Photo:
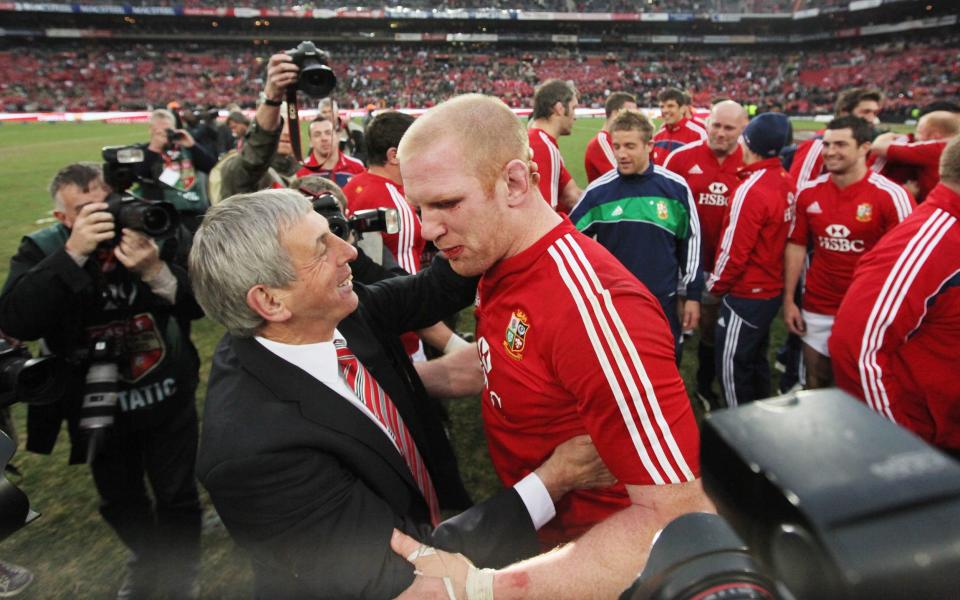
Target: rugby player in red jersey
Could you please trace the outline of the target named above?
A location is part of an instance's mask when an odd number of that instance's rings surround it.
[[[785,281],[783,314],[789,331],[803,338],[803,354],[807,369],[806,388],[828,387],[833,381],[828,345],[837,310],[850,283],[857,262],[888,231],[909,215],[914,205],[913,199],[902,187],[868,168],[866,162],[872,131],[871,125],[858,117],[847,116],[835,119],[829,123],[823,137],[823,158],[828,174],[810,182],[799,190],[796,212],[785,254]],[[802,310],[795,301],[795,294],[807,252],[812,248],[811,264],[806,276]]]

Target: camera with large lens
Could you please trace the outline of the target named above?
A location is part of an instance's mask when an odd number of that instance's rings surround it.
[[[0,338],[0,406],[7,406],[16,402],[38,405],[49,404],[57,401],[64,393],[64,380],[58,359],[54,356],[43,356],[34,358],[28,348],[24,346],[11,344],[7,340]]]
[[[721,516],[698,513],[685,515],[666,525],[654,544],[645,570],[621,600],[767,599],[772,600],[900,600],[956,598],[960,589],[960,463],[837,389],[800,392],[710,414],[701,425],[701,463],[703,487]]]
[[[389,234],[396,234],[399,230],[398,216],[396,209],[379,208],[359,211],[355,212],[349,219],[344,216],[336,200],[332,194],[323,194],[310,196],[315,211],[326,218],[330,231],[344,240],[348,240],[351,231],[355,233],[358,241],[365,232],[381,232]]]
[[[122,192],[141,180],[136,169],[145,161],[144,149],[136,146],[115,146],[102,148],[104,181],[114,190],[105,201],[108,205],[107,211],[113,215],[116,228],[116,237],[111,241],[110,245],[118,243],[122,228],[128,228],[138,230],[158,240],[166,239],[175,236],[180,222],[180,215],[171,203],[163,201],[145,200]]]
[[[297,47],[286,51],[293,61],[299,68],[297,88],[312,97],[317,99],[327,97],[337,85],[337,79],[329,64],[329,56],[325,51],[318,49],[311,41],[302,41]]]

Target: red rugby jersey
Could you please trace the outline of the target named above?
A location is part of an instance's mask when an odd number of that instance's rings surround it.
[[[656,164],[662,166],[669,154],[680,147],[687,144],[708,137],[705,129],[689,118],[684,118],[672,125],[664,125],[653,138],[654,147],[651,154],[651,160]]]
[[[798,196],[795,218],[790,233],[789,242],[813,249],[811,263],[806,275],[803,297],[803,308],[818,314],[835,315],[848,288],[856,266],[861,257],[875,245],[884,234],[908,216],[914,207],[913,198],[901,186],[874,172],[869,171],[863,179],[840,190],[827,174],[802,187]]]
[[[318,162],[313,153],[311,152],[304,162],[302,167],[296,173],[296,177],[304,177],[310,175],[319,175],[337,183],[341,187],[345,186],[351,178],[366,171],[366,168],[362,161],[340,152],[338,160],[332,169],[325,169],[318,166]]]
[[[565,166],[556,139],[541,129],[531,127],[528,131],[529,144],[533,152],[533,159],[537,164],[540,177],[539,182],[539,188],[542,196],[554,209],[561,210],[558,206],[560,193],[572,178]]]
[[[743,167],[740,171],[742,182],[735,191],[728,214],[725,219],[713,273],[707,281],[707,290],[716,295],[730,293],[741,297],[765,299],[779,296],[783,287],[783,256],[794,205],[794,186],[789,176],[782,167],[779,158],[768,158]]]
[[[558,444],[576,435],[590,433],[601,457],[620,483],[607,489],[572,491],[557,504],[557,517],[540,531],[541,540],[548,545],[568,541],[630,503],[623,484],[646,485],[685,482],[698,477],[698,430],[675,362],[674,341],[660,304],[638,280],[602,246],[578,232],[567,219],[534,244],[517,255],[499,262],[483,275],[478,290],[477,339],[485,376],[482,411],[491,459],[504,485],[512,485],[542,464]]]
[[[734,190],[741,183],[737,173],[743,166],[742,151],[739,145],[721,164],[705,139],[693,142],[675,150],[667,158],[663,166],[684,178],[691,190],[698,214],[701,230],[702,265],[705,272],[712,272],[715,260],[715,254],[724,222]]]
[[[586,148],[584,156],[584,164],[588,182],[591,182],[610,170],[617,167],[617,161],[613,151],[611,132],[600,130],[595,137],[591,139]]]
[[[956,356],[960,340],[960,195],[939,184],[906,220],[883,237],[875,247],[861,259],[837,316],[829,343],[835,380],[838,386],[861,398],[874,410],[909,429],[930,443],[956,452],[960,450],[960,376]]]
[[[923,202],[926,196],[940,181],[939,172],[939,165],[940,157],[946,145],[948,140],[931,140],[920,142],[894,142],[887,149],[887,165],[906,165],[916,167],[918,171],[918,187],[917,202]]]

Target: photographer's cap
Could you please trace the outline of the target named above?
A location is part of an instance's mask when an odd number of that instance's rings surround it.
[[[755,154],[768,158],[779,156],[782,148],[788,144],[791,136],[791,124],[785,114],[771,112],[761,114],[751,120],[742,133],[742,137],[745,144]]]

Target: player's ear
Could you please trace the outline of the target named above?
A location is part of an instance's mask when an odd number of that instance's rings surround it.
[[[286,295],[281,289],[258,284],[252,287],[248,290],[246,299],[248,306],[262,318],[269,322],[280,322],[288,320],[292,315],[283,300]]]
[[[517,159],[513,159],[504,166],[504,176],[507,186],[507,199],[509,205],[515,205],[520,203],[524,199],[528,192],[532,181],[529,167],[524,161]]]
[[[388,149],[386,154],[387,164],[395,165],[399,165],[399,162],[397,158],[397,147],[392,147]]]

